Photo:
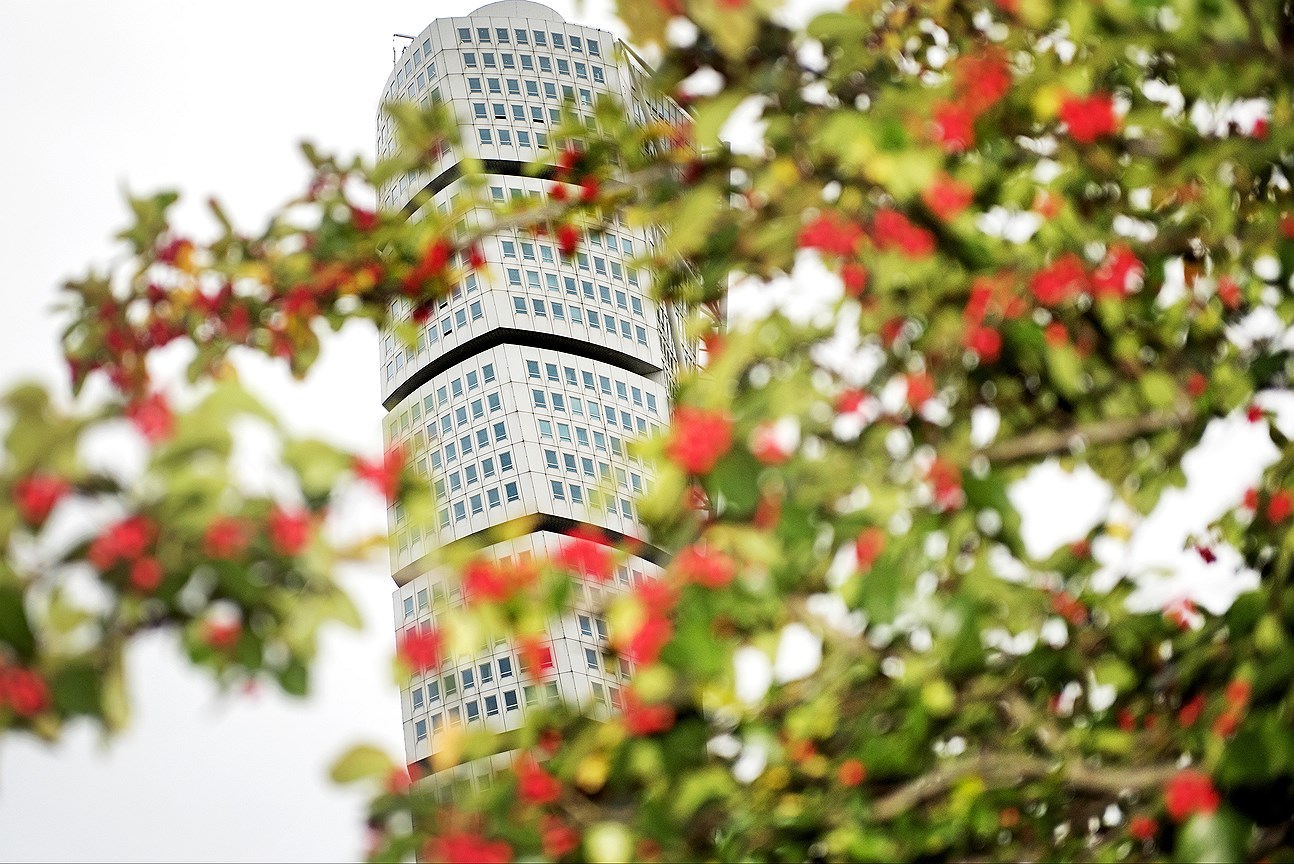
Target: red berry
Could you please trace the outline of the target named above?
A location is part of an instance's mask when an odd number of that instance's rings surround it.
[[[412,672],[421,673],[436,667],[440,663],[441,641],[439,633],[434,630],[419,630],[411,629],[402,636],[397,645],[397,656]]]
[[[1128,824],[1128,829],[1129,835],[1135,839],[1143,842],[1153,839],[1158,832],[1158,824],[1155,819],[1142,815],[1132,817]]]
[[[13,493],[13,499],[19,515],[26,524],[37,527],[43,524],[55,506],[73,488],[66,480],[56,475],[44,472],[36,472],[15,482]]]
[[[294,556],[300,553],[309,542],[311,530],[309,513],[303,510],[286,510],[276,506],[269,517],[268,528],[271,541],[277,551],[286,556]]]
[[[1220,804],[1220,798],[1208,775],[1192,768],[1180,772],[1169,781],[1164,790],[1165,805],[1171,817],[1179,823],[1198,813],[1213,813]]]
[[[203,542],[204,553],[209,557],[219,560],[230,560],[238,557],[245,551],[251,540],[249,528],[244,520],[234,517],[220,516],[213,520],[204,533]]]
[[[732,422],[727,416],[719,412],[688,406],[679,406],[675,413],[673,428],[666,450],[668,457],[685,470],[693,474],[705,474],[710,472],[732,445]]]
[[[555,235],[560,254],[567,258],[573,257],[578,248],[580,240],[580,233],[578,229],[568,223],[564,223],[556,229]]]
[[[130,570],[129,581],[132,588],[143,594],[151,594],[159,587],[164,577],[164,571],[160,564],[154,557],[141,557],[133,563]]]
[[[852,788],[858,786],[866,779],[867,773],[865,765],[859,759],[851,758],[845,760],[839,765],[837,773],[838,780],[842,786]]]
[[[1060,119],[1067,125],[1069,136],[1080,143],[1091,143],[1099,138],[1115,134],[1119,128],[1119,119],[1115,112],[1113,100],[1109,93],[1095,93],[1087,97],[1070,96],[1063,101],[1059,111]]]

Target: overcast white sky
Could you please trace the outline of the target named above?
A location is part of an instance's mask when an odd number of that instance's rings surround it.
[[[391,66],[392,32],[416,33],[433,18],[470,12],[476,0],[362,3],[228,0],[222,3],[47,1],[0,6],[0,133],[0,251],[6,264],[0,330],[0,387],[22,376],[56,381],[58,323],[50,312],[60,280],[112,255],[109,237],[125,221],[120,189],[180,188],[188,202],[181,215],[195,232],[207,228],[200,202],[216,192],[239,223],[254,226],[276,204],[301,190],[306,174],[295,144],[304,137],[337,151],[372,153],[376,101]],[[392,643],[388,569],[378,564],[349,574],[346,580],[365,613],[367,628],[361,635],[334,633],[326,644],[313,697],[295,703],[267,691],[256,697],[223,696],[179,661],[172,640],[159,636],[134,648],[130,657],[136,713],[129,732],[106,747],[87,729],[74,729],[57,748],[18,741],[0,742],[0,860],[348,860],[358,857],[363,841],[361,799],[332,788],[324,774],[334,755],[361,738],[401,751],[399,702],[388,673]],[[272,370],[260,370],[259,388],[291,413],[296,425],[356,447],[378,449],[380,412],[375,337],[357,327],[333,341],[312,380],[299,387]],[[1271,452],[1261,429],[1218,430],[1191,469],[1197,491],[1168,502],[1137,552],[1148,565],[1180,565],[1180,537],[1238,496],[1257,474],[1254,454]],[[1021,504],[1040,548],[1081,533],[1106,504],[1101,489],[1053,470],[1022,490]],[[549,5],[576,21],[610,27],[609,1],[550,0]],[[1225,579],[1190,555],[1176,592]],[[832,0],[806,0],[801,6],[832,5]]]
[[[217,193],[242,225],[255,225],[278,203],[302,190],[306,175],[296,143],[306,137],[336,152],[372,154],[376,104],[391,64],[392,32],[416,33],[436,17],[467,13],[482,3],[469,0],[364,3],[227,0],[221,3],[51,1],[0,4],[0,245],[5,267],[0,324],[0,387],[20,377],[56,379],[58,323],[50,312],[60,280],[114,254],[110,236],[125,223],[121,189],[179,188],[189,203],[181,213],[195,232],[209,227],[201,203]],[[401,752],[399,705],[389,672],[392,635],[389,570],[380,564],[349,575],[348,583],[366,615],[364,634],[335,633],[327,641],[313,697],[297,703],[267,690],[257,697],[224,696],[185,666],[170,639],[154,638],[132,650],[130,663],[136,712],[129,732],[105,747],[89,729],[74,729],[57,748],[13,740],[0,744],[0,860],[355,860],[363,845],[362,800],[333,788],[324,775],[331,759],[350,743],[367,739]],[[331,344],[326,361],[304,388],[268,373],[261,389],[290,410],[298,425],[348,444],[378,450],[381,414],[375,337],[358,327]],[[550,5],[573,19],[606,26],[606,3],[590,3],[578,16],[571,0],[551,0]]]

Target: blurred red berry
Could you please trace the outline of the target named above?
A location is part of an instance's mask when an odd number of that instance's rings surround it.
[[[886,534],[884,530],[875,526],[869,526],[861,531],[855,540],[855,551],[858,569],[868,572],[883,552],[886,544]]]
[[[1112,96],[1107,93],[1095,93],[1086,97],[1069,96],[1063,100],[1059,110],[1060,119],[1067,125],[1069,136],[1080,143],[1091,143],[1100,138],[1115,134],[1119,128],[1119,119],[1115,112]]]
[[[975,114],[966,106],[944,101],[936,106],[932,114],[933,126],[933,137],[936,143],[940,144],[946,152],[956,154],[972,148],[975,144],[975,132],[974,128]]]
[[[1274,524],[1282,522],[1290,515],[1291,509],[1294,504],[1294,498],[1288,490],[1279,490],[1270,496],[1267,507],[1267,519]]]
[[[19,717],[29,718],[43,712],[51,703],[49,686],[35,670],[0,665],[0,710],[7,708]]]
[[[848,257],[855,253],[864,236],[863,229],[857,224],[843,216],[835,213],[826,213],[816,217],[802,228],[797,239],[798,247],[804,249],[814,249],[834,255]]]
[[[432,838],[425,843],[422,850],[422,860],[452,864],[510,864],[513,859],[513,850],[505,841],[489,841],[477,834],[464,831],[453,831],[440,836]]]
[[[126,417],[135,427],[143,437],[151,443],[156,444],[169,438],[174,433],[175,419],[166,397],[160,393],[154,393],[146,397],[127,405],[124,412]]]
[[[281,555],[294,556],[300,553],[309,542],[311,531],[310,514],[304,510],[288,510],[276,506],[271,512],[268,522],[268,530],[272,545]]]
[[[906,258],[917,259],[928,257],[935,251],[935,237],[930,231],[916,225],[900,212],[889,209],[881,209],[874,215],[872,228],[874,240],[879,249],[900,251]]]
[[[1170,816],[1177,822],[1182,822],[1193,815],[1201,813],[1207,814],[1215,812],[1220,804],[1220,798],[1209,776],[1197,770],[1187,769],[1180,772],[1167,783],[1164,789],[1164,802]]]
[[[926,206],[941,220],[948,221],[954,218],[966,209],[973,199],[974,191],[970,185],[955,179],[946,174],[940,174],[922,193],[922,199]]]
[[[858,786],[866,779],[867,773],[865,765],[859,759],[851,758],[845,760],[839,765],[837,773],[838,780],[842,786],[852,788]]]
[[[563,543],[554,559],[555,563],[566,569],[581,573],[602,582],[608,581],[613,574],[614,562],[612,550],[601,533],[584,525],[569,533],[569,539]]]
[[[37,471],[19,480],[13,486],[13,500],[19,515],[26,524],[35,527],[42,525],[59,501],[71,491],[71,485],[61,477],[54,474]]]
[[[521,758],[515,768],[518,781],[518,794],[522,801],[530,804],[543,805],[554,803],[561,797],[561,783],[529,757]]]
[[[569,223],[564,223],[556,229],[555,236],[560,254],[567,258],[573,257],[578,249],[580,238],[580,231]]]
[[[684,581],[698,584],[711,589],[720,589],[728,586],[734,579],[736,572],[736,565],[732,558],[724,552],[704,546],[692,545],[681,550],[674,558],[673,567]]]
[[[1128,824],[1128,834],[1135,839],[1143,842],[1153,839],[1158,832],[1158,824],[1156,820],[1150,817],[1142,815],[1132,817]]]
[[[440,663],[441,651],[441,636],[436,630],[426,630],[410,629],[399,639],[397,646],[397,658],[414,673],[421,673],[434,668]]]
[[[204,533],[203,542],[204,553],[209,557],[219,560],[231,560],[240,556],[245,551],[251,540],[250,530],[245,520],[236,517],[218,516],[210,524]]]
[[[1035,274],[1030,282],[1030,289],[1037,302],[1045,306],[1055,306],[1072,299],[1085,292],[1088,287],[1088,278],[1081,259],[1075,253],[1066,253]]]
[[[705,474],[711,471],[722,456],[730,449],[732,442],[732,422],[727,416],[720,412],[688,406],[679,406],[675,412],[672,432],[666,447],[667,456],[685,470],[693,474]]]
[[[142,557],[135,561],[130,568],[129,577],[129,582],[132,588],[142,594],[151,594],[160,586],[164,577],[164,572],[162,567],[156,559],[151,557]]]

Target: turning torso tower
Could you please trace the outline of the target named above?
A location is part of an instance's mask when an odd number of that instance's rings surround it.
[[[381,338],[381,378],[387,444],[398,444],[436,493],[436,526],[422,532],[396,507],[389,512],[397,635],[434,625],[464,601],[462,588],[434,553],[441,547],[523,519],[532,531],[485,547],[482,554],[497,559],[546,556],[559,550],[566,532],[585,524],[613,536],[644,537],[633,499],[652,483],[651,469],[629,453],[627,442],[667,426],[672,370],[693,362],[677,313],[659,310],[650,299],[649,276],[629,264],[656,241],[652,233],[615,221],[582,241],[577,258],[565,260],[549,240],[516,230],[500,230],[481,241],[487,265],[438,303],[411,350],[390,333]],[[545,197],[553,182],[526,176],[525,163],[557,158],[548,137],[568,99],[587,117],[598,94],[617,96],[639,123],[682,120],[682,112],[668,100],[648,99],[642,63],[605,31],[571,24],[546,6],[523,0],[487,4],[466,17],[436,19],[407,45],[383,91],[382,102],[440,100],[451,105],[461,125],[462,147],[444,155],[427,177],[405,178],[382,190],[381,206],[399,210],[424,189],[434,194],[425,206],[447,208],[459,191],[457,162],[473,156],[486,165],[488,193],[496,203],[522,196]],[[549,624],[555,671],[540,682],[523,674],[514,645],[500,640],[489,654],[445,658],[440,668],[416,677],[401,695],[407,761],[426,763],[448,730],[462,726],[501,730],[517,727],[529,709],[558,698],[600,715],[617,709],[630,664],[604,660],[606,623],[598,614],[606,594],[624,590],[660,572],[647,558],[630,557],[609,583],[581,582],[565,615]],[[445,771],[457,781],[478,784],[509,763],[505,754]],[[377,156],[387,156],[395,146],[392,124],[378,113]]]

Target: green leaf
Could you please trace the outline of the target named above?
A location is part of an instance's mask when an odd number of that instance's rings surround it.
[[[722,459],[711,473],[709,478],[716,491],[723,496],[725,503],[739,513],[745,514],[753,512],[758,502],[759,497],[758,480],[760,467],[757,461],[746,451],[733,451]]]
[[[28,621],[24,604],[24,593],[19,585],[2,585],[0,589],[0,643],[8,643],[23,659],[31,659],[36,642]]]
[[[1143,397],[1150,406],[1157,408],[1171,408],[1176,402],[1178,390],[1177,384],[1171,376],[1164,372],[1156,370],[1150,370],[1143,373],[1140,378],[1139,384]]]
[[[1211,814],[1198,814],[1192,817],[1179,829],[1174,858],[1180,862],[1197,862],[1204,864],[1211,862],[1236,862],[1245,860],[1252,824],[1228,808],[1224,807]]]
[[[819,15],[810,21],[806,31],[809,36],[824,42],[861,42],[872,29],[860,15],[835,12],[827,12]]]
[[[898,612],[900,596],[906,583],[905,549],[893,545],[878,559],[868,571],[856,577],[856,605],[868,614],[869,619],[878,622],[890,622]]]
[[[337,783],[349,783],[364,779],[385,779],[396,767],[385,751],[370,745],[360,745],[353,748],[335,762],[330,772],[331,779]]]
[[[98,715],[101,710],[101,679],[97,669],[87,664],[79,663],[65,667],[54,674],[51,679],[51,688],[55,705],[63,712],[70,715]]]
[[[617,16],[628,29],[631,42],[641,45],[664,43],[666,26],[671,16],[664,4],[639,0],[617,0]]]
[[[719,132],[735,108],[745,99],[747,94],[740,90],[726,90],[711,98],[698,102],[695,107],[694,116],[694,130],[697,143],[701,148],[712,148],[720,145]],[[718,198],[708,194],[707,198]]]
[[[309,686],[309,669],[298,660],[290,663],[278,673],[278,681],[285,692],[293,696],[302,697],[308,694]]]

